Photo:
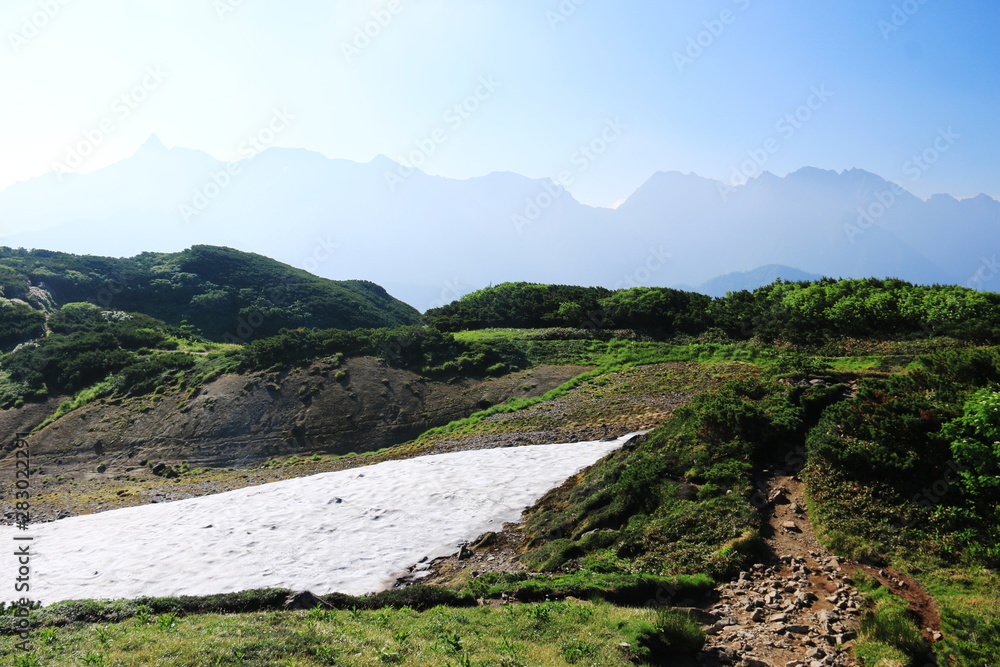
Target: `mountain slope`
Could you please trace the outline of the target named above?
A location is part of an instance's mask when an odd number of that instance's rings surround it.
[[[693,290],[714,297],[722,297],[728,292],[734,292],[744,290],[752,291],[773,283],[779,279],[789,282],[808,281],[817,281],[823,276],[808,273],[791,267],[778,265],[768,265],[759,267],[751,271],[735,272],[720,276],[705,282]]]
[[[88,302],[110,310],[144,313],[174,326],[188,325],[210,339],[238,342],[274,334],[281,329],[302,327],[333,328],[385,327],[418,323],[420,315],[412,308],[390,296],[383,288],[366,281],[332,281],[259,255],[215,246],[194,246],[177,254],[145,253],[126,259],[72,255],[48,251],[0,249],[0,287],[7,298],[25,301],[38,309],[57,307],[67,303]],[[47,294],[52,303],[42,303]]]

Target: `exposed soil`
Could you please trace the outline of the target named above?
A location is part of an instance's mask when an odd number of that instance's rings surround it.
[[[259,464],[274,458],[371,452],[406,442],[425,431],[510,399],[538,396],[589,369],[581,366],[544,366],[498,378],[434,381],[390,367],[373,358],[359,358],[337,367],[323,361],[294,372],[223,376],[192,393],[178,391],[124,400],[96,401],[60,418],[28,437],[32,464],[33,522],[139,504],[175,500],[375,461],[355,458],[319,466],[288,466],[279,470],[258,468]],[[0,425],[8,430],[7,443],[19,432],[33,431],[54,412],[64,397],[0,412]],[[149,467],[156,462],[178,469],[186,461],[187,469],[214,468],[209,474],[169,479],[154,475]],[[0,448],[0,499],[12,491],[14,457],[8,448]]]
[[[851,561],[845,561],[845,568],[852,573],[860,568],[872,576],[896,595],[908,603],[910,607],[910,612],[920,628],[925,639],[931,642],[941,641],[942,636],[940,631],[941,623],[940,614],[936,603],[926,590],[914,579],[890,567],[880,568]]]
[[[730,370],[685,363],[648,365],[610,374],[593,384],[580,385],[562,397],[510,414],[497,414],[482,420],[473,431],[462,434],[445,434],[415,443],[409,441],[427,428],[443,424],[512,397],[535,397],[590,369],[578,366],[542,367],[486,381],[433,382],[388,367],[374,359],[356,359],[337,370],[317,363],[308,369],[279,376],[225,376],[203,387],[194,398],[178,395],[96,403],[70,413],[29,438],[33,469],[32,521],[37,522],[143,504],[178,500],[291,478],[416,456],[466,450],[611,438],[655,426],[695,393],[718,385]],[[56,409],[57,399],[0,414],[19,430],[30,430]],[[12,491],[14,458],[7,452],[0,453],[0,500]],[[168,479],[151,473],[150,464],[161,462],[177,470],[183,460],[201,472]],[[261,465],[267,461],[293,456],[298,459],[282,465]],[[347,377],[337,381],[336,371],[345,369]],[[370,454],[331,458],[351,452]],[[103,473],[97,471],[102,461],[108,466]],[[11,523],[13,514],[0,521]]]

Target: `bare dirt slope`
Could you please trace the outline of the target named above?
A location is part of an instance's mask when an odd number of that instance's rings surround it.
[[[222,376],[192,393],[179,391],[125,400],[99,401],[76,410],[33,434],[29,439],[36,464],[58,474],[94,474],[102,461],[111,473],[138,467],[140,460],[174,462],[186,461],[192,466],[244,466],[274,456],[318,452],[338,454],[369,451],[406,441],[425,430],[465,416],[482,407],[514,398],[540,395],[587,369],[579,366],[546,367],[486,380],[433,381],[389,366],[373,358],[352,359],[339,369],[318,363],[306,369],[283,373]],[[40,422],[47,410],[36,410],[33,416]]]
[[[142,479],[165,486],[143,499],[143,503],[227,490],[213,485],[183,494],[170,491],[181,482],[154,477],[149,466],[161,462],[172,467],[248,468],[276,457],[343,454],[375,451],[411,440],[427,429],[457,420],[485,407],[515,398],[539,396],[589,369],[581,366],[544,366],[498,378],[434,381],[388,366],[375,358],[358,358],[337,367],[322,361],[295,372],[222,376],[195,391],[177,390],[125,400],[100,400],[68,413],[29,436],[34,492],[55,495],[64,488],[65,506],[59,509],[38,504],[38,520],[79,512],[72,507],[73,496],[104,494],[101,510],[121,506],[121,493],[135,495],[121,485]],[[63,397],[0,412],[0,424],[6,431],[0,450],[0,495],[14,482],[14,457],[8,446],[17,433],[34,430],[55,412]],[[272,481],[247,477],[246,484]]]

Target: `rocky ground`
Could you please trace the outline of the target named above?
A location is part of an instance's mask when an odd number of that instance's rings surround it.
[[[709,622],[705,627],[709,638],[700,661],[706,665],[723,665],[793,667],[852,667],[858,664],[850,656],[849,649],[857,634],[861,605],[859,594],[850,584],[849,569],[819,543],[810,525],[800,482],[794,477],[772,474],[759,484],[769,503],[762,510],[766,522],[761,530],[766,543],[766,558],[738,576],[738,580],[717,587],[715,599],[703,609]]]

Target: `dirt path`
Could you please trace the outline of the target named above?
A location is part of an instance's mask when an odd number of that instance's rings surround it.
[[[940,629],[940,614],[936,603],[926,590],[914,579],[889,567],[880,568],[851,561],[845,561],[844,566],[846,571],[853,575],[856,570],[863,570],[873,577],[899,597],[906,601],[910,607],[910,612],[920,628],[925,639],[932,643],[942,640]]]
[[[718,587],[715,599],[707,604],[704,612],[712,622],[706,628],[709,638],[699,662],[705,665],[739,665],[743,667],[853,667],[857,665],[847,650],[856,636],[861,610],[860,595],[846,583],[849,571],[818,542],[809,522],[801,483],[792,477],[772,474],[760,481],[760,488],[767,505],[761,509],[766,520],[761,531],[766,543],[765,558],[749,571],[741,573],[738,580]]]

